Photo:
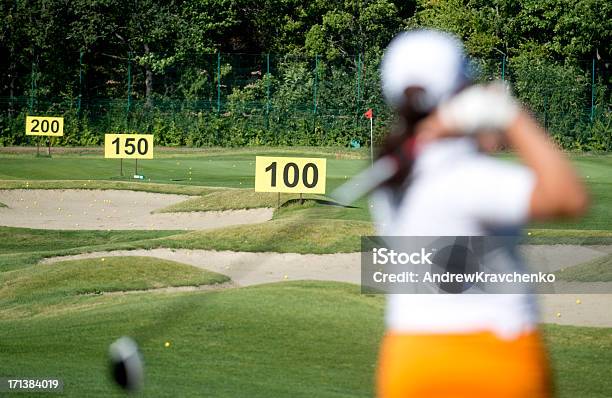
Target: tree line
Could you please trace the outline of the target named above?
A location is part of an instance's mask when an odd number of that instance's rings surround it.
[[[436,0],[341,0],[337,1],[257,0],[129,0],[7,0],[0,3],[3,19],[0,32],[0,94],[2,105],[0,145],[28,143],[21,133],[21,117],[32,110],[69,114],[68,128],[74,130],[63,144],[98,143],[106,130],[145,130],[155,133],[161,143],[177,145],[340,144],[368,140],[359,117],[366,107],[375,107],[383,122],[388,115],[379,94],[376,69],[385,46],[397,32],[417,27],[434,27],[450,31],[462,38],[483,80],[500,76],[511,82],[518,96],[538,115],[564,147],[582,149],[612,149],[610,118],[610,44],[612,37],[612,4],[604,0]]]

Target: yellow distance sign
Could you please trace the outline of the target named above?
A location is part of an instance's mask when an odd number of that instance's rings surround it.
[[[26,116],[26,122],[25,129],[26,135],[41,136],[63,136],[64,118],[62,117],[29,116],[28,116]]]
[[[300,158],[278,157],[270,157],[256,156],[255,184],[255,192],[262,192],[304,193],[321,194],[325,194],[326,178],[326,158]]]
[[[105,158],[121,158],[144,159],[153,159],[153,134],[105,134]]]

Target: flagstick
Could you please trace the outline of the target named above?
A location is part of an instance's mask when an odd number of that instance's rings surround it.
[[[374,154],[373,153],[373,117],[374,116],[370,117],[370,129],[371,143],[370,148],[371,146],[371,164],[373,165]]]

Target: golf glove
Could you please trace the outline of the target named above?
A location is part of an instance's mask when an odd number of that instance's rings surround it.
[[[509,93],[507,87],[502,83],[495,83],[487,85],[477,85],[467,88],[445,103],[440,106],[439,115],[444,125],[450,129],[456,129],[466,134],[472,134],[482,130],[489,130],[502,131],[506,130],[519,113],[519,105]]]

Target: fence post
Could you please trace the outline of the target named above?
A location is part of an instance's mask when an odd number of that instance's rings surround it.
[[[548,128],[548,119],[547,115],[548,105],[548,101],[549,93],[547,92],[544,97],[544,119],[543,123],[544,125],[544,129],[547,130]]]
[[[127,86],[127,96],[126,117],[126,130],[129,130],[129,120],[131,108],[131,87],[132,83],[131,68],[131,52],[128,52],[128,66],[127,73],[128,77]]]
[[[270,102],[270,55],[268,52],[266,55],[266,129],[270,128],[269,127]]]
[[[361,53],[358,54],[357,67],[356,90],[356,105],[355,114],[356,112],[355,125],[356,129],[358,128],[360,117],[360,113],[361,87]]]
[[[317,96],[318,76],[318,55],[319,54],[315,55],[315,68],[313,92],[313,112],[316,116],[317,110]]]
[[[217,112],[219,113],[220,111],[221,101],[220,97],[221,93],[220,81],[221,77],[220,68],[220,60],[221,55],[219,50],[219,52],[217,52]]]
[[[501,75],[502,81],[505,81],[505,76],[506,58],[506,54],[503,54],[502,59],[502,77]]]
[[[318,66],[319,62],[318,58],[318,54],[316,54],[315,57],[314,81],[313,90],[313,135],[316,134],[317,116],[318,100],[317,96],[318,86]]]
[[[36,85],[35,81],[34,62],[32,62],[31,67],[31,86],[29,102],[29,115],[32,115],[33,113],[34,94]],[[39,156],[40,154],[40,138],[39,136],[36,140],[37,144],[37,151],[36,155]]]
[[[595,107],[595,93],[596,89],[595,84],[595,71],[596,73],[595,65],[595,58],[593,58],[592,61],[592,69],[591,100],[590,121],[592,123],[594,119]]]
[[[83,75],[82,70],[83,62],[83,52],[81,49],[79,59],[79,93],[77,105],[77,114],[79,118],[81,116],[82,96],[82,87]]]
[[[35,64],[36,63],[32,62],[31,67],[31,86],[29,102],[29,114],[32,115],[34,102],[36,85],[35,70]]]

